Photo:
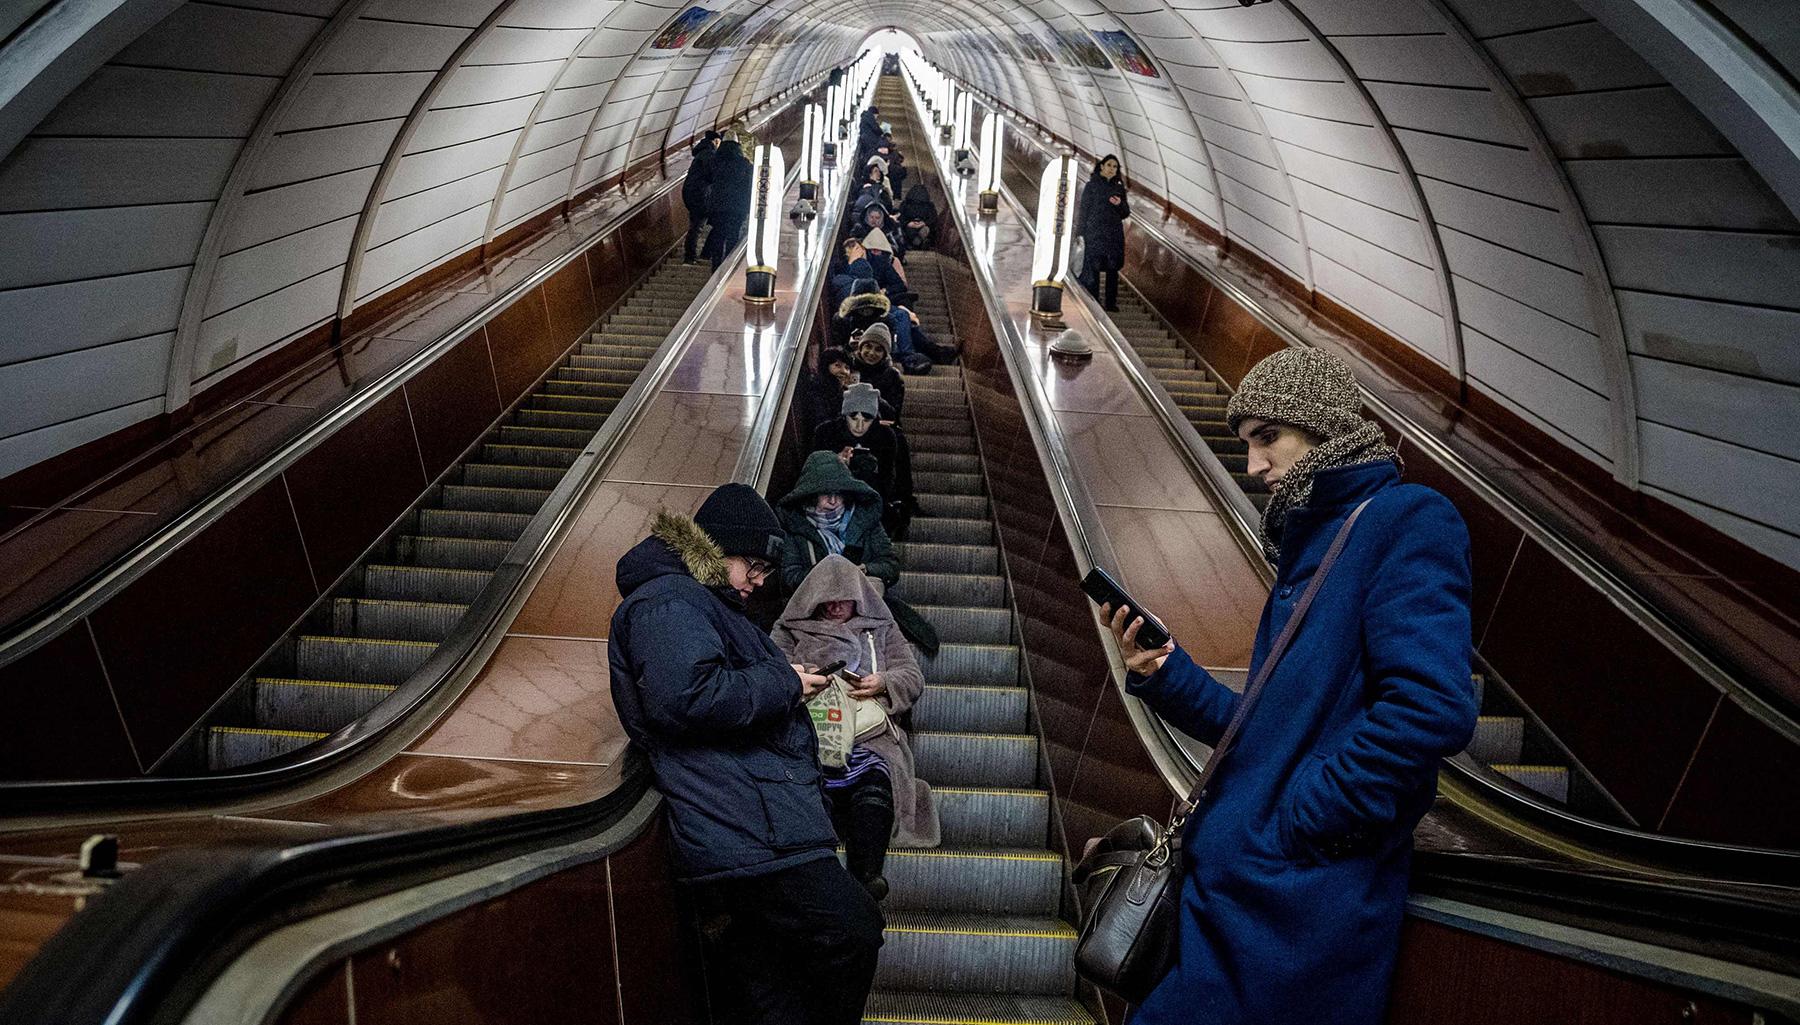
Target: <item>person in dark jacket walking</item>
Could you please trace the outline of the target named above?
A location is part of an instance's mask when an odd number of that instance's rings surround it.
[[[813,452],[808,456],[796,486],[778,502],[781,523],[788,536],[780,563],[783,593],[792,595],[816,564],[827,555],[842,555],[885,588],[899,581],[900,565],[882,523],[882,495],[854,476],[838,453]]]
[[[684,245],[684,263],[691,264],[695,262],[700,233],[707,221],[709,188],[712,178],[712,161],[722,137],[716,130],[708,130],[701,141],[693,147],[691,161],[683,183],[682,196],[689,223]]]
[[[1178,962],[1133,1016],[1133,1023],[1376,1025],[1384,1021],[1408,885],[1413,830],[1433,801],[1438,761],[1465,748],[1473,733],[1478,709],[1471,678],[1470,555],[1467,528],[1449,500],[1430,488],[1400,482],[1400,461],[1376,424],[1363,418],[1357,385],[1347,365],[1320,349],[1286,349],[1265,359],[1248,373],[1227,407],[1230,425],[1249,446],[1249,470],[1268,481],[1274,493],[1262,520],[1263,547],[1278,573],[1256,635],[1250,669],[1255,673],[1343,522],[1366,501],[1341,556],[1184,832],[1187,874],[1181,892]],[[1139,622],[1123,610],[1106,610],[1129,668],[1128,689],[1184,733],[1216,744],[1239,698],[1174,644],[1146,651],[1134,644]]]
[[[860,1022],[885,927],[878,907],[834,857],[837,841],[824,800],[815,735],[803,701],[824,688],[827,678],[799,671],[746,615],[744,602],[772,570],[786,540],[774,512],[755,491],[738,483],[715,489],[692,518],[659,512],[650,535],[620,559],[615,577],[622,600],[611,620],[608,653],[612,697],[631,743],[647,756],[668,811],[676,875],[731,917],[725,951],[741,989],[745,1021],[849,1025]]]
[[[723,141],[712,159],[712,174],[708,196],[707,219],[711,225],[706,244],[712,267],[716,269],[743,237],[751,206],[754,169],[737,140]]]
[[[1117,312],[1118,273],[1124,265],[1124,223],[1130,216],[1130,206],[1117,157],[1109,154],[1097,163],[1079,198],[1075,230],[1084,247],[1080,282],[1101,301],[1105,310]]]

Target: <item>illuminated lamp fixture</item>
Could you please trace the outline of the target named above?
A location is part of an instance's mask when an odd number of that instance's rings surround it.
[[[818,193],[818,185],[822,167],[823,113],[817,104],[810,103],[805,105],[803,112],[803,138],[801,180],[799,186],[799,199],[803,201],[816,202]]]
[[[999,202],[999,193],[1003,123],[999,110],[990,110],[983,128],[980,155],[978,209],[980,214],[990,216],[997,214]]]
[[[972,176],[974,172],[970,150],[971,123],[973,115],[973,96],[965,90],[956,100],[951,140],[953,151],[953,161],[960,175],[965,165],[969,168],[968,175]]]
[[[747,264],[745,295],[749,302],[762,304],[773,303],[775,295],[776,267],[778,260],[785,175],[784,157],[778,145],[763,144],[756,147],[753,162],[753,202],[747,227],[749,236],[745,249]]]
[[[825,109],[823,113],[823,125],[829,129],[821,136],[820,155],[820,168],[836,167],[838,158],[838,134],[835,128],[841,115],[843,85],[833,84],[827,88]]]
[[[1077,186],[1075,163],[1068,155],[1061,155],[1047,164],[1041,178],[1032,267],[1033,290],[1031,312],[1034,317],[1049,324],[1059,323],[1072,239]]]

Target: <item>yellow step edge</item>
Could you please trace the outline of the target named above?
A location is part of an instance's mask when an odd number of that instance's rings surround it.
[[[430,573],[475,574],[487,576],[491,576],[494,571],[469,569],[450,567],[433,567],[411,566],[392,564],[371,564],[366,568],[371,569],[402,571],[412,571]],[[452,512],[464,512],[470,510],[441,510]]]
[[[912,736],[919,737],[934,735],[986,740],[995,740],[1017,742],[1036,742],[1038,738],[1032,735],[979,733],[948,731],[915,731]]]
[[[435,648],[439,646],[437,642],[387,639],[344,637],[325,635],[302,635],[299,640],[306,641],[331,642],[349,644],[365,644]]]
[[[543,466],[530,464],[477,463],[470,463],[466,466],[477,466],[488,468],[515,470],[555,470],[567,473],[566,467]],[[540,490],[538,489],[526,489],[530,490]]]
[[[542,492],[547,494],[550,489],[525,488],[490,485],[453,484],[445,486],[468,490],[475,490],[504,493],[533,493]]]
[[[269,736],[308,739],[324,739],[329,734],[321,732],[288,730],[242,727],[231,727],[215,726],[210,728],[211,732],[238,735]]]
[[[974,936],[1001,938],[1034,938],[1064,940],[1077,939],[1078,933],[1065,923],[1059,923],[1061,929],[1047,930],[1025,930],[904,926],[888,925],[884,931],[899,934]]]
[[[489,442],[496,447],[513,448],[519,448],[550,452],[582,451],[580,448],[564,446],[551,446],[494,442]]]
[[[1060,863],[1062,857],[1048,852],[1036,853],[1010,853],[971,851],[952,851],[925,849],[891,849],[886,856],[890,859],[900,857],[935,858],[951,860],[988,860]]]
[[[334,689],[347,689],[381,691],[390,693],[396,690],[398,686],[344,681],[325,681],[294,678],[266,677],[255,677],[254,682],[258,684],[267,684]]]
[[[1009,796],[1030,797],[1036,799],[1048,799],[1048,791],[1018,788],[992,788],[935,786],[930,789],[936,794],[980,795],[985,796]]]
[[[1021,686],[978,685],[933,683],[927,685],[927,689],[996,692],[1020,692],[1027,689]]]
[[[1512,763],[1492,763],[1488,766],[1495,771],[1503,772],[1514,771],[1525,772],[1568,773],[1569,769],[1565,766]]]
[[[469,606],[461,603],[415,601],[395,599],[355,598],[338,598],[333,601],[338,604],[350,603],[355,604],[367,604],[402,607],[428,607],[457,608],[466,610]],[[430,569],[438,567],[412,567],[423,569]]]

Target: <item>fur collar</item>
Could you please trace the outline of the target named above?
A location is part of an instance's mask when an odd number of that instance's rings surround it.
[[[720,587],[729,585],[729,569],[725,555],[719,545],[690,517],[663,510],[656,513],[651,534],[671,548],[682,561],[689,574],[705,587]]]
[[[837,313],[840,318],[849,319],[859,313],[874,312],[881,316],[885,317],[891,309],[891,303],[887,296],[878,292],[857,294],[846,297],[841,303]]]

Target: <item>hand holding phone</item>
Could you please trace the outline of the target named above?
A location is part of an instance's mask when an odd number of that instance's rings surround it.
[[[1082,579],[1081,586],[1083,591],[1112,617],[1128,606],[1134,617],[1141,617],[1143,621],[1132,636],[1137,646],[1146,650],[1154,650],[1167,647],[1171,640],[1169,632],[1159,620],[1128,595],[1120,584],[1102,568],[1095,567]]]

